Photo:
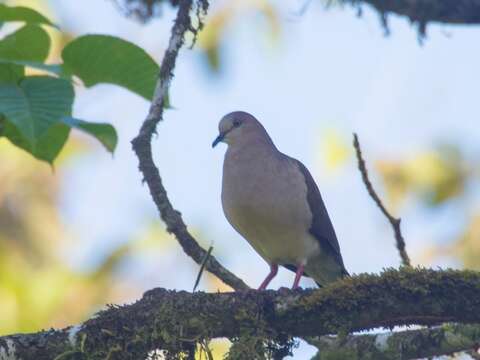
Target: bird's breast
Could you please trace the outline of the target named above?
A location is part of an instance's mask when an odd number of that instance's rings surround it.
[[[307,204],[306,197],[307,190],[305,182],[295,165],[291,164],[285,159],[274,156],[244,153],[236,157],[226,158],[224,166],[222,190],[222,204],[226,217],[233,227],[267,260],[283,262],[294,261],[305,256],[312,246],[308,232],[311,222],[312,216]]]

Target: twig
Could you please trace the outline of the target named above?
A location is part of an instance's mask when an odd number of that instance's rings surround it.
[[[196,292],[195,291],[200,281],[202,275],[205,268],[205,265],[211,255],[212,249],[213,251],[213,246],[210,246],[206,253],[205,257],[202,262],[196,279],[192,292]]]
[[[147,183],[150,193],[162,219],[167,227],[167,231],[174,234],[186,254],[190,256],[197,264],[201,264],[207,253],[188,231],[179,211],[174,209],[168,197],[158,170],[153,160],[152,154],[151,141],[157,125],[162,119],[164,106],[172,78],[178,53],[184,42],[185,33],[190,30],[196,32],[192,25],[190,14],[193,4],[193,0],[180,0],[178,12],[171,33],[169,45],[161,64],[161,68],[154,95],[148,115],[142,125],[139,133],[132,141],[133,148],[139,160],[139,169],[143,175],[143,180]],[[206,269],[215,275],[226,284],[237,290],[248,289],[247,285],[240,279],[221,265],[214,257],[210,256],[205,265]],[[198,0],[196,6],[206,13],[207,4],[206,0]]]
[[[353,144],[355,149],[358,162],[358,168],[361,173],[363,181],[366,187],[369,194],[385,216],[386,216],[392,227],[394,232],[396,243],[397,248],[400,254],[401,259],[404,266],[411,266],[409,257],[406,251],[406,247],[404,239],[400,227],[401,219],[393,217],[386,209],[381,200],[373,188],[368,176],[368,171],[367,171],[365,162],[363,158],[357,134],[354,132],[354,139]]]

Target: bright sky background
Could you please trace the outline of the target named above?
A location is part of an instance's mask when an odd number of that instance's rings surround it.
[[[416,32],[406,20],[390,17],[391,36],[385,37],[376,14],[368,10],[359,19],[352,8],[325,10],[316,0],[311,2],[304,15],[296,15],[304,1],[287,1],[278,9],[282,33],[277,44],[272,45],[263,34],[265,24],[260,16],[243,17],[229,27],[225,38],[223,75],[215,78],[206,69],[198,51],[185,49],[181,52],[172,87],[171,100],[176,110],[167,111],[154,143],[155,158],[174,206],[181,211],[188,226],[214,246],[214,255],[250,285],[257,287],[268,271],[267,265],[231,227],[224,217],[220,204],[221,170],[225,146],[211,147],[219,119],[228,112],[239,109],[251,112],[263,123],[280,150],[303,161],[311,171],[317,181],[336,229],[346,266],[353,273],[379,271],[385,267],[400,265],[389,225],[367,195],[352,157],[340,170],[328,171],[320,151],[325,134],[333,129],[349,143],[353,131],[358,132],[370,169],[378,158],[403,156],[430,147],[439,141],[459,142],[470,156],[478,155],[478,127],[480,71],[479,28],[431,26],[423,46],[419,45]],[[55,174],[62,177],[63,194],[60,205],[65,224],[79,238],[74,250],[66,254],[75,266],[88,268],[115,247],[137,234],[157,216],[146,186],[142,184],[130,143],[147,113],[148,105],[143,99],[117,87],[105,85],[86,90],[78,87],[74,113],[77,118],[112,122],[119,131],[120,143],[113,159],[95,142],[91,151],[77,158]],[[78,1],[50,0],[61,28],[79,35],[90,33],[113,34],[143,46],[159,63],[167,43],[173,12],[167,9],[160,19],[143,26],[122,16],[109,1],[88,0]],[[191,290],[198,269],[172,240],[172,248],[161,258],[147,256],[123,271],[122,276],[138,281],[141,291],[155,286]],[[411,204],[402,208],[403,229],[408,249],[415,259],[415,253],[434,241],[448,241],[463,226],[463,216],[454,205],[432,213]],[[272,284],[273,288],[292,285],[293,274],[284,270]],[[304,280],[302,285],[311,286],[311,281]]]

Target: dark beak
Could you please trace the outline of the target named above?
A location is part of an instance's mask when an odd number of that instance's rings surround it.
[[[220,142],[224,139],[225,135],[224,133],[220,133],[217,137],[213,142],[212,144],[212,148],[214,147]]]

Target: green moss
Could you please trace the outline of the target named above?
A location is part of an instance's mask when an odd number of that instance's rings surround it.
[[[207,339],[221,336],[232,338],[233,345],[229,355],[230,359],[253,358],[278,358],[294,349],[293,342],[288,335],[339,334],[339,342],[348,341],[347,334],[360,329],[364,330],[373,327],[391,327],[415,321],[421,324],[433,324],[452,318],[462,321],[473,321],[478,319],[478,296],[480,288],[479,273],[453,270],[436,271],[425,269],[403,268],[399,270],[387,269],[381,274],[360,274],[334,283],[322,289],[314,290],[256,292],[250,291],[225,294],[186,293],[156,289],[147,292],[142,300],[125,308],[112,307],[102,312],[94,319],[88,321],[82,331],[87,337],[80,338],[79,349],[68,350],[88,353],[92,360],[102,359],[119,351],[141,355],[153,348],[165,349],[170,359],[180,359],[195,351],[196,345]],[[363,359],[373,354],[379,359],[399,359],[398,354],[391,353],[390,349],[402,349],[402,354],[414,353],[419,350],[417,342],[396,343],[397,339],[389,338],[384,349],[377,348],[375,342],[366,343],[354,349],[339,347],[341,352],[333,354],[323,353],[322,358],[333,359],[337,356],[356,356]],[[444,328],[445,336],[436,332],[429,341],[440,346],[445,343],[455,346],[463,346],[465,339],[464,333],[459,333],[454,326],[449,325]]]
[[[358,355],[355,351],[349,350],[340,350],[342,349],[331,352],[333,351],[321,351],[311,360],[355,360],[359,359]],[[368,359],[363,359],[366,360],[370,360]]]
[[[105,360],[114,360],[116,355],[122,352],[122,348],[118,345],[115,346],[111,348],[110,348],[105,358]]]
[[[55,357],[54,360],[87,360],[87,359],[86,355],[82,352],[78,350],[69,350]]]

